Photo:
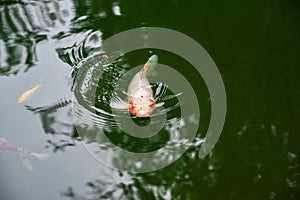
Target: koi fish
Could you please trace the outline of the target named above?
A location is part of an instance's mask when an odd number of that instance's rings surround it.
[[[42,81],[41,79],[40,83],[30,88],[19,97],[17,103],[21,103],[27,99],[31,96],[32,96],[35,91],[40,87],[42,86]]]
[[[36,159],[42,160],[46,160],[49,157],[48,154],[42,154],[38,153],[30,152],[20,147],[17,147],[10,144],[9,143],[6,139],[2,138],[0,138],[0,150],[3,151],[16,153],[20,155],[22,160],[24,164],[28,169],[33,170],[33,166],[30,161],[26,158],[27,155],[31,156]]]
[[[146,117],[150,115],[154,110],[155,108],[163,106],[164,104],[163,102],[156,104],[156,102],[153,97],[153,92],[150,84],[147,78],[147,72],[156,65],[158,60],[158,56],[156,55],[152,55],[139,72],[135,74],[128,87],[128,102],[127,102],[120,100],[114,100],[110,102],[110,106],[115,109],[129,110],[132,114],[137,116],[138,117]]]

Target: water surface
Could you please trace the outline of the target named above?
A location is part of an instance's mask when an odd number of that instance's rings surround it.
[[[299,114],[300,90],[298,78],[300,65],[298,57],[300,50],[299,2],[293,1],[262,1],[242,2],[238,1],[220,2],[167,0],[169,1],[119,1],[67,0],[39,1],[26,0],[22,1],[0,1],[0,90],[2,91],[0,109],[1,128],[0,136],[7,139],[13,144],[35,152],[49,153],[50,157],[47,161],[33,161],[34,170],[30,171],[24,167],[20,158],[16,154],[0,151],[0,199],[151,199],[299,199],[300,194],[299,143],[299,128],[297,123],[300,118]],[[224,81],[227,95],[227,114],[225,126],[219,141],[211,153],[203,159],[199,159],[197,155],[201,145],[194,145],[179,159],[167,167],[154,172],[138,174],[119,171],[102,165],[89,154],[82,143],[82,139],[93,141],[93,125],[99,124],[106,130],[110,140],[119,147],[136,152],[148,151],[160,148],[171,138],[168,132],[162,133],[146,141],[137,140],[120,132],[115,122],[111,120],[112,114],[109,105],[113,83],[123,74],[134,66],[143,64],[152,53],[159,54],[160,62],[178,69],[182,66],[187,66],[182,73],[186,75],[196,91],[200,106],[201,118],[197,138],[203,138],[209,124],[211,104],[206,86],[201,77],[195,75],[192,67],[184,60],[172,53],[153,49],[145,49],[124,55],[116,53],[111,55],[103,54],[101,47],[102,41],[124,30],[148,26],[163,27],[179,31],[193,38],[205,48],[217,65]],[[72,107],[74,98],[74,92],[84,103],[82,112],[91,109],[98,109],[97,115],[87,119],[87,126],[83,126],[87,137],[79,135],[74,124]],[[88,79],[88,75],[79,73],[82,61],[96,55],[105,72],[101,80]],[[82,80],[91,80],[97,88],[97,100],[95,105],[89,104],[93,100],[77,87],[79,83],[74,81],[78,75],[83,75]],[[30,87],[40,82],[43,78],[43,85],[32,98],[22,104],[16,103],[18,97]],[[180,118],[176,98],[172,98],[167,101],[170,110],[168,119],[171,124]],[[160,85],[163,92],[157,95],[163,99],[172,94],[163,83],[152,83],[155,92]],[[123,55],[115,62],[111,64],[110,57]],[[119,163],[125,162],[120,156]]]

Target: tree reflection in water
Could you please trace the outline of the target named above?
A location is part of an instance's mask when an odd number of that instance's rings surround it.
[[[199,160],[197,156],[199,145],[192,146],[181,158],[171,165],[158,171],[140,174],[134,174],[112,170],[86,183],[87,193],[79,194],[71,185],[62,195],[71,199],[91,200],[96,199],[263,199],[297,199],[300,190],[299,159],[297,153],[289,151],[289,132],[280,131],[275,125],[249,121],[241,127],[240,131],[235,132],[225,129],[217,148],[212,151],[205,159]],[[67,45],[56,49],[59,58],[70,65],[73,69],[73,78],[78,74],[75,67],[81,60],[102,49],[99,42],[120,31],[130,28],[130,24],[125,24],[122,17],[113,12],[113,6],[120,4],[119,1],[73,0],[75,11],[73,19],[71,7],[67,4],[61,5],[62,1],[19,1],[0,4],[0,51],[1,55],[0,66],[0,75],[13,75],[23,71],[27,71],[37,62],[36,51],[36,46],[47,39],[62,41],[72,41]],[[73,124],[71,105],[71,101],[67,99],[62,99],[51,105],[37,107],[33,106],[27,106],[28,110],[39,115],[45,133],[58,136],[48,141],[48,146],[52,148],[54,152],[67,150],[81,140]],[[128,2],[127,7],[127,15],[132,17],[131,21],[138,20],[134,17],[140,17],[143,13]],[[74,42],[73,37],[82,35],[86,37],[79,42]],[[54,35],[50,32],[54,30],[59,30]],[[102,148],[111,148],[106,145]],[[234,116],[228,116],[230,120]],[[70,26],[62,26],[66,24]]]
[[[292,199],[296,197],[299,190],[299,165],[297,161],[297,155],[288,151],[288,134],[277,131],[274,125],[267,126],[258,124],[245,130],[246,125],[241,128],[243,134],[237,133],[232,145],[237,150],[228,154],[228,152],[218,152],[214,149],[205,160],[199,160],[196,156],[199,148],[193,147],[186,152],[180,159],[171,165],[161,170],[154,172],[139,174],[134,174],[112,170],[107,174],[86,183],[86,188],[87,192],[84,194],[79,194],[71,186],[62,194],[70,199],[90,200],[103,199],[213,199],[232,199],[243,198],[258,199],[263,196],[269,199],[288,197]],[[259,131],[262,137],[253,138],[251,133]],[[225,193],[216,193],[216,191],[224,191],[229,187],[233,187],[234,189]],[[271,163],[277,166],[276,168],[269,167]],[[270,141],[263,141],[262,138],[268,138]],[[273,151],[274,156],[271,156],[269,151]],[[246,188],[241,182],[247,186]]]
[[[45,133],[57,136],[58,141],[48,140],[48,145],[45,147],[52,147],[54,152],[60,151],[64,151],[66,147],[75,145],[75,141],[80,139],[73,124],[71,109],[71,100],[63,98],[52,104],[51,105],[35,107],[26,105],[26,109],[40,116],[40,120]]]
[[[241,130],[234,135],[225,148],[231,147],[231,152],[226,151],[220,152],[224,148],[221,146],[218,151],[214,150],[203,160],[198,160],[197,155],[200,144],[192,146],[181,158],[171,165],[158,171],[140,174],[127,173],[111,169],[99,177],[89,181],[86,185],[86,194],[79,194],[71,185],[62,195],[71,199],[85,200],[108,199],[188,199],[210,198],[212,196],[218,198],[236,198],[240,197],[244,194],[251,198],[255,199],[264,196],[269,199],[285,197],[287,193],[292,198],[296,196],[299,189],[299,167],[297,155],[289,151],[288,147],[289,141],[289,134],[285,132],[281,132],[273,125],[252,124],[249,122],[242,126]],[[28,107],[28,109],[41,115],[41,119],[45,132],[52,134],[64,134],[69,142],[61,144],[56,142],[54,150],[65,150],[66,146],[75,144],[80,139],[77,134],[71,123],[65,121],[64,123],[58,122],[58,119],[63,119],[62,114],[67,112],[58,110],[63,108],[67,108],[70,102],[66,100],[50,106],[35,108]],[[215,194],[217,190],[225,191],[229,184],[237,190],[231,191],[225,194]],[[251,194],[247,193],[248,190],[255,191],[260,191],[259,193],[253,192]],[[103,145],[102,148],[113,148],[108,145]],[[244,182],[247,186],[246,188],[239,183]],[[253,132],[258,132],[255,137],[253,137]],[[269,165],[276,165],[276,168]],[[88,138],[92,141],[94,138]],[[118,160],[122,160],[121,156]]]
[[[49,1],[35,1],[32,0],[28,1],[2,1],[2,6],[0,3],[0,52],[1,56],[0,65],[0,75],[15,75],[22,71],[26,72],[37,63],[36,48],[39,43],[48,39],[51,31],[56,30],[63,29],[62,27],[69,23],[71,16],[69,2],[65,3],[59,0]]]

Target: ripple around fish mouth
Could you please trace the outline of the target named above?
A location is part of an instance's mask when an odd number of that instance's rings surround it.
[[[119,89],[118,94],[113,93],[113,89],[120,86],[117,85],[120,78],[125,72],[125,69],[117,65],[111,63],[107,56],[104,54],[100,54],[88,58],[83,61],[78,66],[80,73],[77,72],[75,85],[73,91],[75,95],[76,99],[80,101],[82,105],[88,105],[89,109],[103,110],[99,113],[105,112],[106,114],[110,113],[110,100],[114,98],[120,98],[117,96],[123,93],[124,98],[124,89]],[[173,94],[168,88],[167,84],[160,83],[150,84],[154,92],[154,99],[159,102],[166,100],[168,103],[175,99],[178,95]],[[166,110],[171,111],[173,107],[169,106]]]
[[[73,110],[74,122],[77,132],[81,137],[87,150],[100,162],[109,166],[120,169],[126,166],[121,167],[116,164],[114,160],[128,157],[127,162],[136,162],[136,159],[143,159],[139,156],[146,154],[150,156],[153,161],[150,167],[160,166],[160,163],[168,163],[180,157],[188,147],[192,146],[194,137],[188,131],[196,133],[199,121],[197,113],[193,117],[194,109],[187,112],[182,112],[181,101],[185,94],[178,89],[175,90],[177,94],[173,93],[168,84],[163,83],[163,77],[155,82],[151,83],[151,87],[153,91],[153,97],[157,103],[164,102],[164,105],[155,109],[153,113],[147,118],[140,118],[131,114],[128,110],[117,110],[110,107],[112,99],[126,100],[128,95],[124,91],[128,88],[128,83],[132,78],[135,73],[130,66],[126,62],[125,56],[112,62],[106,53],[103,52],[89,56],[73,68],[75,72],[73,88]],[[191,102],[185,99],[184,104],[185,106]],[[169,66],[166,70],[173,70]],[[151,162],[146,159],[144,163]],[[129,164],[129,166],[134,166],[134,164]]]
[[[114,131],[119,134],[128,135],[119,128],[120,125],[117,117],[124,117],[131,120],[132,119],[138,126],[147,126],[150,120],[153,123],[160,123],[159,116],[162,115],[167,114],[167,124],[171,122],[170,120],[174,118],[180,118],[180,107],[176,95],[171,92],[166,84],[160,83],[156,83],[152,84],[155,99],[158,102],[165,99],[165,106],[157,112],[152,113],[151,118],[139,118],[129,114],[125,115],[124,113],[129,113],[129,110],[120,110],[112,113],[110,106],[111,99],[118,98],[117,94],[112,91],[117,85],[120,78],[125,72],[126,70],[116,64],[110,64],[105,54],[100,54],[87,58],[78,65],[78,69],[73,88],[73,112],[75,120],[75,124],[81,126],[84,124],[90,127],[94,127],[106,131],[107,135],[112,135]],[[160,130],[161,134],[166,134],[166,129]],[[121,89],[117,92],[120,93],[125,96]],[[135,139],[131,136],[129,136],[130,139]]]

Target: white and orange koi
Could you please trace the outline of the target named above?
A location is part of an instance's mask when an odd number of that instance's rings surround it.
[[[132,114],[137,116],[138,117],[146,117],[150,115],[154,110],[155,108],[163,106],[164,104],[163,102],[156,104],[156,102],[154,98],[153,97],[153,92],[150,84],[147,78],[147,71],[154,67],[157,63],[158,59],[158,56],[154,55],[152,55],[141,70],[137,73],[135,75],[131,81],[128,87],[128,102],[120,101],[111,101],[110,106],[115,109],[121,109],[125,110],[125,109],[129,110]]]
[[[42,81],[41,79],[40,83],[30,88],[26,91],[18,98],[17,103],[21,103],[27,99],[34,94],[34,93],[38,88],[42,86]]]
[[[42,160],[46,160],[48,158],[48,154],[42,154],[38,153],[30,152],[20,147],[17,147],[10,144],[9,143],[6,139],[2,138],[0,138],[0,151],[3,151],[16,153],[20,155],[24,164],[27,168],[31,170],[33,169],[33,165],[31,163],[27,157],[26,159],[26,154],[28,157],[28,155],[36,159]]]

